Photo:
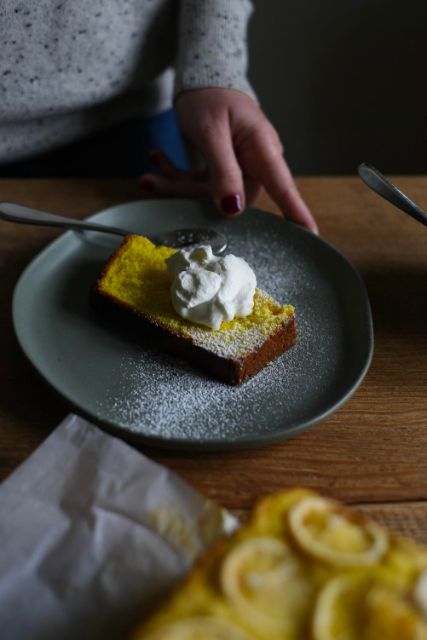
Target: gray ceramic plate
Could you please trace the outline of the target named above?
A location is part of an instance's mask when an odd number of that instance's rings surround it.
[[[16,287],[13,303],[13,316],[16,333],[23,350],[41,375],[82,414],[128,438],[140,438],[151,444],[173,447],[210,449],[255,446],[285,439],[323,420],[347,400],[362,380],[369,366],[373,348],[373,334],[370,308],[363,282],[353,267],[337,250],[305,230],[267,213],[253,210],[234,220],[225,220],[216,215],[208,205],[186,200],[162,200],[129,203],[100,212],[90,219],[147,234],[191,226],[211,226],[224,232],[229,240],[229,251],[247,259],[256,272],[259,286],[283,303],[292,303],[296,308],[299,341],[296,346],[241,387],[232,387],[212,379],[152,345],[142,346],[126,335],[102,323],[89,306],[89,291],[106,259],[119,243],[120,239],[97,233],[66,232],[45,249],[26,269]]]

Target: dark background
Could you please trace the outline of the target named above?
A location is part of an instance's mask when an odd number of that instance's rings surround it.
[[[301,175],[336,174],[354,174],[359,162],[364,161],[375,165],[385,173],[427,173],[427,0],[296,0],[254,0],[255,12],[251,19],[249,34],[250,60],[250,78],[263,108],[279,132],[285,147],[285,154],[294,173]]]

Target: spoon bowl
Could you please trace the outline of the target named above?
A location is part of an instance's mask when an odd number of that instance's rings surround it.
[[[117,227],[86,221],[81,221],[34,209],[15,203],[0,203],[0,218],[9,222],[34,225],[56,227],[80,231],[95,231],[117,235],[124,237],[133,233],[132,231]],[[153,243],[178,248],[208,244],[212,247],[213,252],[218,254],[223,252],[227,246],[227,239],[225,235],[213,229],[200,227],[179,229],[148,236]]]

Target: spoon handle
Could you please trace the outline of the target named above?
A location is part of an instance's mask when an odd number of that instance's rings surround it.
[[[110,233],[123,236],[128,235],[129,232],[119,228],[83,221],[73,219],[53,214],[30,208],[14,203],[0,203],[0,218],[11,222],[34,225],[58,227],[77,230],[91,230]]]
[[[391,182],[376,168],[367,164],[363,163],[358,166],[358,174],[368,187],[388,201],[423,224],[427,224],[427,214],[415,203]]]
[[[122,236],[126,236],[135,232],[107,225],[73,219],[33,209],[14,203],[0,203],[0,218],[10,222],[35,225],[57,227],[76,230],[90,230],[109,233]],[[213,251],[219,254],[223,252],[227,246],[227,239],[224,234],[216,230],[202,227],[201,228],[181,229],[163,232],[153,236],[147,236],[154,244],[162,244],[176,248],[189,247],[204,244],[210,244]]]

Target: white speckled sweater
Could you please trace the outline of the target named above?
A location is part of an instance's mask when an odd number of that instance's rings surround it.
[[[253,95],[246,78],[246,34],[247,22],[252,8],[249,0],[0,0],[0,163],[11,162],[77,139],[127,118],[158,111],[170,105],[173,88],[173,76],[168,69],[175,68],[175,94],[183,90],[201,87],[232,87]]]

